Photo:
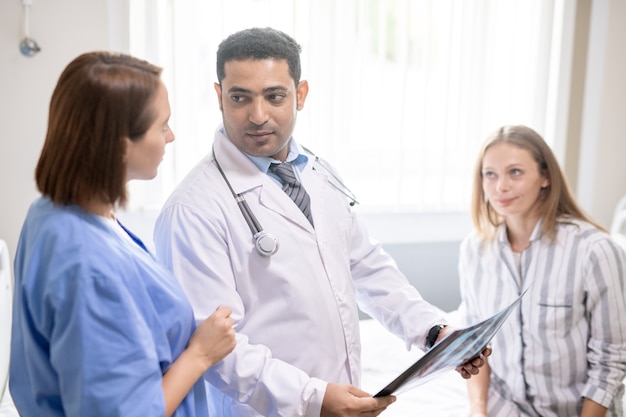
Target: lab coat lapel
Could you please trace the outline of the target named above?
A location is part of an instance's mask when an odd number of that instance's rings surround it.
[[[313,228],[304,215],[279,185],[266,174],[259,171],[258,167],[243,154],[222,132],[218,131],[215,136],[214,149],[215,154],[231,185],[237,194],[243,194],[249,204],[255,198],[250,191],[256,188],[260,188],[258,192],[258,204],[277,213],[308,231],[313,232]],[[315,219],[314,205],[312,205],[313,215]]]
[[[283,190],[278,184],[274,182],[266,175],[267,178],[259,196],[261,205],[279,214],[307,231],[313,232],[313,227],[299,208]],[[313,217],[315,220],[315,214],[312,207]]]
[[[214,148],[213,148],[215,155],[235,192],[236,193],[244,193],[262,185],[262,174],[256,166],[240,151],[230,141],[222,132],[218,130],[215,135]]]

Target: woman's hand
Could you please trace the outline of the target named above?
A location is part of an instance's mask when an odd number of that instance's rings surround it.
[[[213,314],[199,324],[188,342],[187,347],[164,374],[162,384],[165,401],[165,417],[171,417],[191,388],[206,370],[221,360],[234,349],[236,342],[230,308],[219,306]]]
[[[479,374],[479,368],[485,365],[486,362],[484,358],[490,356],[492,352],[492,349],[490,345],[487,345],[483,350],[480,355],[457,367],[456,370],[464,379],[468,379],[475,375]],[[447,326],[440,332],[435,344],[436,344],[444,338],[453,331],[453,327]]]
[[[232,310],[229,307],[219,306],[214,313],[199,324],[189,341],[187,349],[192,352],[204,361],[207,369],[223,359],[229,353],[235,348],[236,344],[235,332],[233,328],[233,321],[231,317]]]
[[[490,345],[488,345],[483,350],[480,355],[472,359],[460,366],[455,369],[464,379],[468,379],[475,375],[479,374],[479,368],[483,367],[486,362],[485,358],[492,354],[492,349]]]

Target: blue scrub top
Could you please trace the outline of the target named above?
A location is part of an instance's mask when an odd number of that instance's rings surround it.
[[[86,212],[77,206],[59,206],[44,198],[39,198],[32,204],[22,229],[15,259],[15,286],[11,348],[10,389],[15,404],[22,416],[163,416],[165,408],[162,387],[162,375],[182,352],[195,328],[192,309],[183,291],[170,272],[159,264],[136,237],[131,235],[135,242],[122,236],[103,218]],[[204,417],[208,416],[204,382],[200,378],[174,415]]]

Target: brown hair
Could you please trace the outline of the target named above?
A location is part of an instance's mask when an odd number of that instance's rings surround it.
[[[566,180],[552,151],[540,135],[531,128],[521,125],[502,126],[489,135],[478,155],[474,170],[471,206],[471,215],[474,226],[479,236],[484,239],[492,239],[498,226],[503,222],[503,218],[493,209],[485,197],[483,187],[482,164],[485,153],[492,146],[499,143],[506,143],[528,151],[537,164],[540,173],[549,180],[549,184],[540,194],[536,209],[543,220],[542,225],[542,233],[552,240],[556,238],[556,227],[558,223],[566,223],[570,220],[574,219],[586,221],[601,230],[605,230],[589,218],[578,205],[569,189]]]
[[[57,83],[50,102],[48,128],[44,144],[35,172],[36,183],[40,192],[58,204],[77,204],[92,199],[124,206],[127,200],[125,162],[126,138],[134,141],[141,140],[156,116],[149,105],[160,83],[161,68],[128,55],[99,51],[82,54],[74,59],[63,71]]]

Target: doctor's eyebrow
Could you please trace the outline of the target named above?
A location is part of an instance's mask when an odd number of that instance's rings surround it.
[[[280,86],[272,86],[263,89],[261,94],[281,93],[285,93],[289,91],[288,87]],[[234,93],[250,95],[254,93],[251,90],[240,87],[231,87],[228,91],[229,95]]]

